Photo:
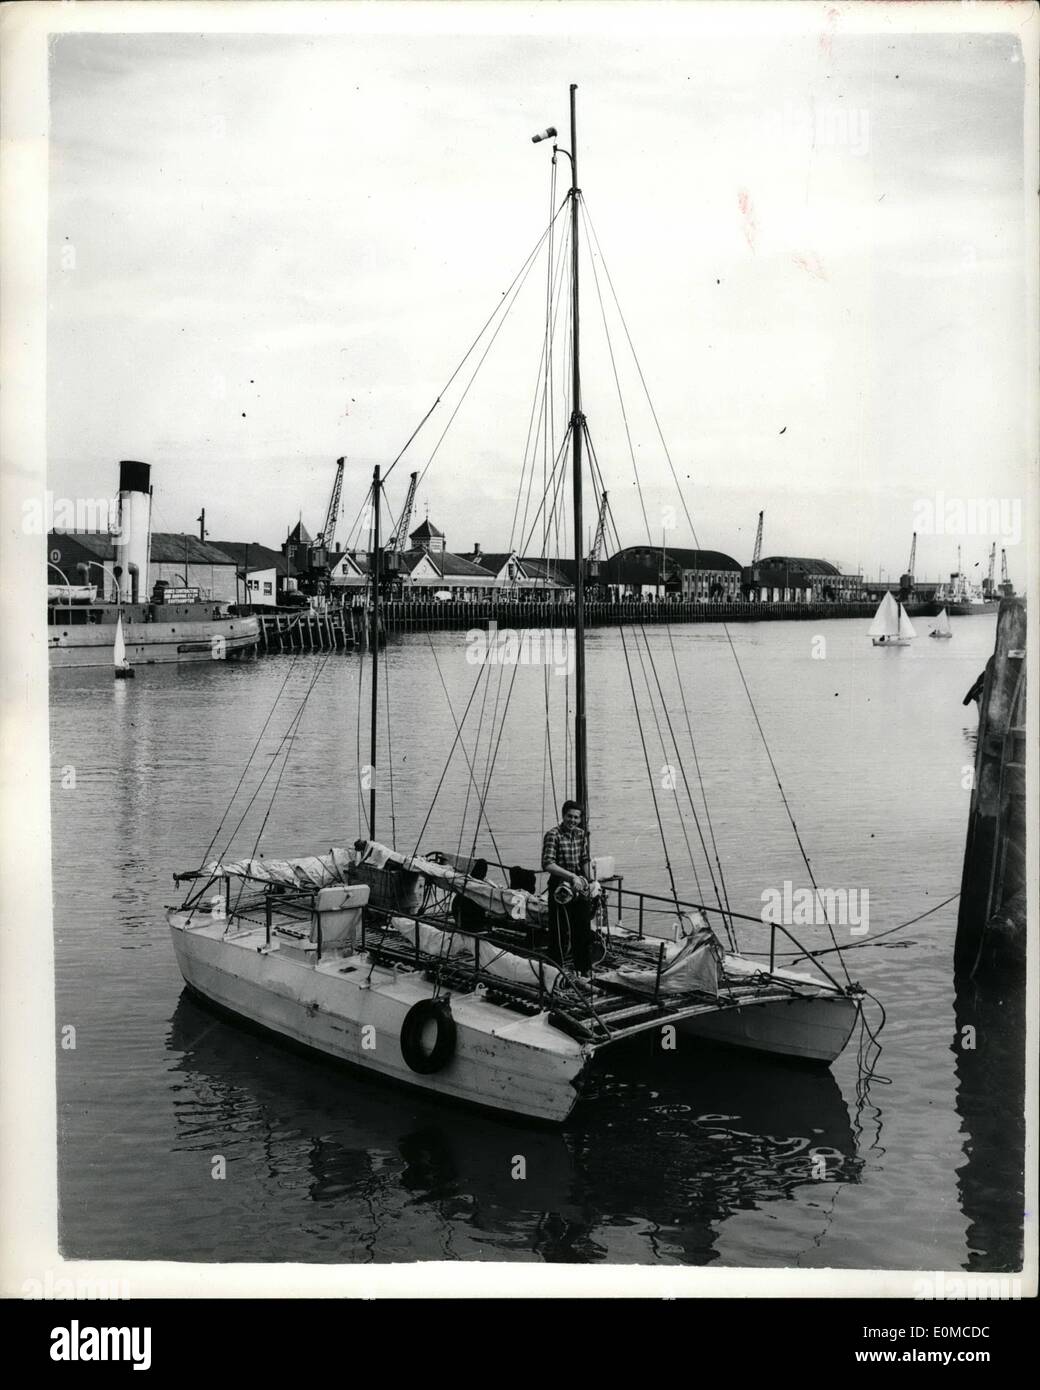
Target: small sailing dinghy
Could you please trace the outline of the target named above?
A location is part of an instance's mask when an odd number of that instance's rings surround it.
[[[878,608],[873,621],[868,631],[874,646],[907,646],[916,634],[904,607],[889,592],[885,595]]]
[[[943,608],[940,612],[937,619],[936,626],[930,631],[929,635],[931,638],[944,639],[952,638],[953,633],[946,608]]]
[[[114,678],[119,679],[135,678],[135,672],[127,657],[121,612],[117,619],[113,650],[113,656]]]
[[[467,825],[464,809],[451,852],[427,847],[407,853],[377,838],[378,777],[368,779],[368,806],[359,805],[362,834],[352,845],[284,859],[224,854],[174,878],[190,885],[183,903],[167,913],[177,962],[189,990],[234,1017],[387,1080],[404,1082],[442,1097],[544,1121],[565,1121],[593,1064],[636,1036],[688,1036],[809,1062],[829,1064],[843,1051],[862,1012],[865,991],[850,979],[824,907],[838,974],[810,955],[782,920],[731,911],[718,854],[701,847],[716,897],[711,905],[681,894],[669,861],[667,891],[645,892],[626,886],[612,858],[590,852],[585,673],[585,534],[582,518],[583,452],[594,479],[599,467],[582,404],[578,348],[578,241],[580,193],[577,175],[575,92],[571,87],[570,186],[542,240],[565,207],[570,207],[570,245],[561,244],[556,261],[561,288],[568,263],[570,313],[548,312],[546,335],[569,323],[567,420],[559,458],[570,452],[574,567],[573,698],[567,720],[575,800],[564,803],[563,820],[576,812],[574,856],[547,849],[565,825],[546,835],[540,865],[506,867],[508,852],[493,855],[504,882],[488,879],[489,860],[476,855],[477,835],[490,834],[483,787],[469,855],[460,852]],[[380,603],[388,567],[380,537],[384,479],[377,464],[372,474],[369,579],[371,730],[368,771],[381,767],[380,709]],[[475,759],[463,742],[466,718],[479,686],[502,662],[479,663],[470,701],[456,729],[472,784]],[[496,751],[505,729],[509,699],[487,701]],[[752,923],[758,949],[742,952],[736,937],[736,922]],[[700,826],[701,810],[682,771],[689,808],[676,808]],[[813,961],[803,969],[780,968],[779,955]],[[655,655],[643,632],[639,661],[651,668]],[[575,928],[583,913],[586,932],[580,961]],[[561,467],[551,485],[561,488],[567,471]],[[552,401],[547,391],[541,397],[546,421]],[[646,768],[656,807],[654,768]],[[671,754],[683,769],[678,742]],[[809,859],[801,850],[819,900]]]

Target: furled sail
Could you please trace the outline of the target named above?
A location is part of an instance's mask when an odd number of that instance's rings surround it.
[[[429,859],[401,854],[377,842],[360,840],[351,849],[331,848],[328,854],[281,860],[259,858],[212,862],[194,877],[239,878],[259,883],[281,885],[307,890],[343,883],[363,881],[371,884],[373,905],[380,906],[387,893],[376,876],[389,872],[395,878],[409,879],[415,877],[465,897],[479,906],[490,916],[532,926],[544,925],[549,914],[545,900],[523,890],[500,887]],[[384,904],[400,910],[419,911],[418,903],[402,903],[400,894],[394,894],[394,901]]]

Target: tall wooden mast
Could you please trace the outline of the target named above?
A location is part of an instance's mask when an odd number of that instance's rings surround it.
[[[582,450],[585,419],[581,407],[579,344],[579,200],[576,123],[576,84],[570,84],[571,165],[572,171],[571,200],[572,292],[572,410],[570,426],[572,438],[573,522],[575,573],[575,796],[581,807],[584,827],[589,825],[588,805],[584,624],[584,560],[582,504]]]

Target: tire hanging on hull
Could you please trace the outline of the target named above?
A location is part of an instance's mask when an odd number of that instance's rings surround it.
[[[440,1070],[447,1064],[455,1053],[457,1037],[456,1025],[450,1011],[450,1001],[446,999],[418,1001],[408,1012],[402,1025],[400,1039],[402,1057],[411,1070],[420,1074],[431,1074]],[[436,1035],[432,1048],[427,1048],[424,1042],[424,1032],[427,1024],[432,1021],[436,1026]]]

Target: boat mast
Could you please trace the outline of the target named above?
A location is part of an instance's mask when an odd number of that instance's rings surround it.
[[[575,560],[575,636],[576,648],[575,671],[575,763],[576,799],[581,807],[584,827],[588,830],[588,804],[584,627],[584,555],[582,543],[582,442],[585,419],[581,409],[579,350],[579,201],[576,125],[576,83],[570,85],[570,108],[572,185],[570,189],[572,261],[572,411],[570,424],[572,441],[574,554]]]
[[[374,512],[373,519],[373,549],[370,567],[372,588],[370,636],[372,663],[370,754],[369,821],[369,838],[374,840],[376,836],[377,746],[378,716],[379,627],[380,539],[380,466],[375,464],[373,474],[372,491]]]

